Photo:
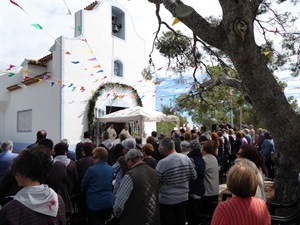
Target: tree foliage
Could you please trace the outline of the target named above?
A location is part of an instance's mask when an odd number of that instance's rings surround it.
[[[162,4],[174,17],[176,17],[194,33],[191,42],[191,52],[201,52],[201,58],[194,57],[195,61],[193,71],[194,82],[191,86],[190,92],[185,95],[192,99],[191,104],[208,102],[206,117],[218,112],[220,105],[213,108],[216,97],[222,97],[219,105],[228,98],[230,91],[234,94],[239,93],[243,100],[254,109],[257,115],[274,137],[276,144],[275,160],[276,170],[276,180],[275,184],[276,192],[275,200],[288,203],[300,198],[300,187],[297,179],[300,168],[300,155],[297,151],[300,145],[298,135],[300,128],[300,117],[295,111],[284,94],[282,88],[273,74],[280,69],[289,68],[292,76],[299,76],[300,68],[300,32],[294,28],[299,21],[297,17],[290,12],[280,11],[276,4],[288,2],[284,0],[273,1],[269,0],[262,1],[258,0],[242,0],[238,1],[226,0],[218,0],[223,12],[220,19],[205,18],[192,7],[185,4],[180,0],[147,0],[156,5],[156,13],[159,23],[155,38],[158,42],[162,24],[175,33],[170,26],[161,19],[159,11]],[[206,74],[207,80],[198,80],[195,75],[198,70]],[[299,6],[298,1],[291,0],[291,2]],[[226,86],[225,90],[219,86]],[[205,108],[204,104],[200,106]],[[217,92],[215,88],[219,88]]]
[[[166,136],[170,136],[172,129],[173,131],[176,127],[176,122],[170,121],[172,122],[161,122],[157,123],[157,131],[158,133],[162,133]],[[174,108],[170,107],[166,105],[161,105],[162,108],[161,111],[162,112],[167,115],[175,115],[179,117],[179,126],[182,127],[183,125],[183,124],[187,123],[187,119],[177,113],[175,113]]]

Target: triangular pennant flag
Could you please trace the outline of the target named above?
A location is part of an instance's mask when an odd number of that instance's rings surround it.
[[[67,85],[63,84],[61,85],[61,89],[62,89]]]
[[[31,70],[25,69],[23,71],[24,74],[28,74],[30,71]]]
[[[76,29],[77,31],[81,31],[81,30],[80,26],[77,26]]]
[[[73,83],[72,83],[67,87],[72,87],[73,85]]]
[[[63,81],[59,80],[58,79],[57,84],[61,84],[62,82]]]
[[[39,83],[43,82],[43,79],[38,79],[38,83]]]
[[[73,91],[77,88],[74,86],[72,90]]]
[[[99,79],[97,79],[92,83],[96,83]]]
[[[95,56],[94,58],[87,59],[90,61],[95,61],[96,60]]]
[[[15,67],[17,66],[10,64],[8,69],[5,70],[10,70]]]
[[[82,85],[80,89],[81,92],[85,91],[85,89]]]
[[[81,62],[77,61],[70,61],[74,64],[79,64]]]
[[[27,80],[31,78],[30,76],[24,76],[23,80]]]
[[[68,51],[66,51],[65,54],[70,55],[72,54]]]
[[[11,3],[17,6],[23,10],[27,15],[29,15],[23,8],[14,1],[12,0],[10,0]]]
[[[38,29],[44,29],[38,24],[32,24],[30,25]]]
[[[104,72],[102,69],[98,71],[97,72],[97,73]]]
[[[100,68],[102,66],[99,65],[95,65],[97,66],[93,66],[93,68]]]
[[[43,76],[43,81],[47,80],[48,78],[48,76],[46,75]]]
[[[55,83],[56,82],[51,82],[51,86],[53,87]]]
[[[173,20],[172,26],[178,23],[179,22],[180,22],[179,18],[177,17],[175,17],[174,22]]]
[[[17,74],[14,73],[10,73],[9,72],[8,77],[11,77]]]

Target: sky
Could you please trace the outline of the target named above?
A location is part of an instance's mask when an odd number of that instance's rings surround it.
[[[30,59],[38,59],[49,54],[49,49],[54,43],[54,39],[61,36],[70,37],[74,37],[74,16],[77,11],[84,8],[93,2],[93,0],[14,0],[20,7],[11,3],[10,0],[0,0],[0,72],[6,70],[10,65],[14,65],[18,68],[25,58]],[[148,0],[114,0],[124,6],[131,16],[138,34],[146,40],[146,56],[150,53],[155,32],[158,25],[155,13],[155,5],[148,2]],[[163,69],[156,73],[160,76],[165,78],[162,84],[158,85],[156,94],[157,98],[156,110],[161,110],[161,104],[170,106],[174,106],[174,98],[181,94],[189,90],[189,81],[181,85],[174,83],[173,79],[174,75],[169,71]],[[217,15],[221,15],[221,8],[217,0],[201,0],[201,5],[198,1],[192,0],[183,0],[187,5],[191,5],[197,11],[204,16]],[[300,82],[299,78],[292,78],[286,73],[282,73],[289,85],[286,94],[289,95],[294,95],[300,99]],[[161,7],[161,18],[176,30],[181,30],[190,37],[192,33],[180,22],[172,26],[174,18],[168,11]],[[155,52],[154,62],[157,68],[166,66],[166,61]],[[40,24],[44,29],[38,29],[30,24]],[[190,75],[193,70],[185,72]]]

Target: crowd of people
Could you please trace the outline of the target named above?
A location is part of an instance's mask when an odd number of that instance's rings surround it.
[[[37,131],[36,141],[18,154],[13,153],[13,141],[5,140],[1,143],[0,166],[0,224],[19,224],[74,225],[78,224],[97,225],[107,224],[138,225],[146,224],[151,225],[198,225],[205,221],[204,215],[213,215],[212,224],[245,224],[270,225],[270,217],[265,202],[264,184],[265,177],[271,177],[275,173],[271,158],[276,148],[269,132],[260,128],[255,132],[252,125],[236,130],[225,126],[211,132],[204,126],[197,130],[182,129],[178,132],[174,130],[168,135],[154,131],[146,139],[146,143],[142,143],[141,137],[132,137],[126,125],[118,136],[112,123],[107,130],[101,133],[101,143],[97,146],[92,140],[89,131],[84,132],[82,141],[77,144],[75,151],[70,151],[68,140],[64,139],[55,144],[48,138],[45,130]],[[233,197],[223,203],[219,203],[219,185],[227,181],[227,186]],[[248,213],[241,218],[237,215],[247,209]]]

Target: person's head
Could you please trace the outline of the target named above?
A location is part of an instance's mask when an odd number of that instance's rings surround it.
[[[90,136],[91,136],[89,131],[85,131],[83,135],[84,139],[90,138]]]
[[[13,142],[10,140],[4,140],[3,142],[2,140],[1,146],[1,150],[4,151],[13,151]]]
[[[215,154],[216,148],[215,149],[215,144],[213,140],[209,140],[207,141],[201,142],[201,147],[202,145],[201,151],[202,153],[207,154]]]
[[[246,135],[249,134],[249,129],[245,128],[244,130],[243,128],[243,131]]]
[[[253,196],[255,196],[258,184],[257,171],[255,167],[256,167],[254,163],[247,159],[239,159],[229,170],[227,174],[227,187],[230,192],[235,195],[241,197],[245,198]]]
[[[152,131],[151,134],[152,137],[156,138],[157,136],[157,132],[156,131]]]
[[[171,138],[165,137],[165,138],[161,140],[159,147],[159,152],[163,155],[167,156],[175,151],[175,146],[174,142]]]
[[[162,133],[160,133],[158,137],[159,143],[164,137],[165,139],[165,135]]]
[[[103,131],[105,132],[102,132],[101,138],[102,140],[106,140],[109,139],[109,133],[107,131]]]
[[[223,136],[223,132],[221,130],[217,131],[217,133],[218,137],[222,137]]]
[[[186,132],[184,135],[184,140],[189,141],[193,140],[192,139],[192,135],[191,132]]]
[[[248,144],[246,145],[242,145],[237,153],[237,158],[244,158],[248,159],[254,163],[258,168],[262,169],[264,173],[267,173],[267,169],[265,168],[263,156],[261,154],[255,146]]]
[[[92,154],[94,162],[95,163],[100,161],[103,162],[107,161],[108,157],[108,151],[103,147],[97,147],[92,150]]]
[[[202,133],[206,132],[207,130],[208,129],[204,126],[201,126],[200,131]]]
[[[189,149],[190,153],[191,151],[195,152],[199,152],[200,154],[201,145],[200,147],[200,142],[196,139],[192,140],[191,140],[189,144]]]
[[[45,139],[47,135],[47,134],[46,130],[42,129],[43,130],[39,130],[36,135],[38,141],[42,139]]]
[[[272,137],[270,133],[271,132],[265,132],[264,134],[264,138],[267,139],[272,139]]]
[[[182,136],[185,132],[185,129],[183,128],[180,129],[180,133]]]
[[[232,128],[228,130],[229,135],[231,135],[235,134],[235,132]]]
[[[55,156],[56,155],[66,155],[68,150],[68,145],[67,145],[64,143],[57,143],[54,147]]]
[[[243,138],[243,136],[241,131],[237,131],[236,134],[236,138],[239,139]]]
[[[211,141],[212,139],[215,143],[215,144],[217,148],[220,144],[219,135],[218,136],[217,132],[212,132],[211,135]]]
[[[122,140],[123,151],[124,156],[129,150],[134,148],[136,147],[136,143],[134,139],[127,139],[123,141]]]
[[[69,143],[68,139],[62,139],[60,143],[66,144],[69,148]]]
[[[128,131],[126,130],[128,130],[128,126],[126,125],[124,125],[124,130]]]
[[[39,182],[40,184],[44,183],[52,167],[52,163],[50,155],[48,154],[44,151],[31,151],[27,149],[23,149],[20,153],[13,161],[12,166],[12,170],[13,174],[14,174],[19,186],[25,187],[28,186],[28,181],[31,182]]]
[[[111,130],[112,129],[114,128],[114,124],[112,122],[110,125]]]
[[[38,143],[37,149],[39,150],[43,150],[50,155],[53,155],[53,150],[54,144],[52,140],[50,139],[44,138],[46,139],[41,139]]]
[[[88,156],[92,155],[92,150],[94,149],[95,145],[93,143],[89,142],[86,142],[82,144],[82,152],[84,156]]]
[[[148,143],[152,145],[153,147],[155,144],[155,140],[153,136],[148,136],[146,139],[146,143]]]
[[[124,141],[126,138],[127,138],[125,133],[121,133],[119,136],[120,142]]]
[[[128,168],[132,168],[136,163],[142,161],[143,159],[143,155],[141,151],[137,149],[130,149],[125,156],[125,158]]]
[[[138,144],[141,145],[142,143],[142,139],[139,137],[135,137],[135,141],[137,145]]]
[[[154,151],[153,145],[149,143],[146,143],[142,148],[142,153],[143,151],[144,155],[148,156],[152,156],[152,155]]]
[[[250,130],[253,130],[253,125],[250,124],[249,127]]]

